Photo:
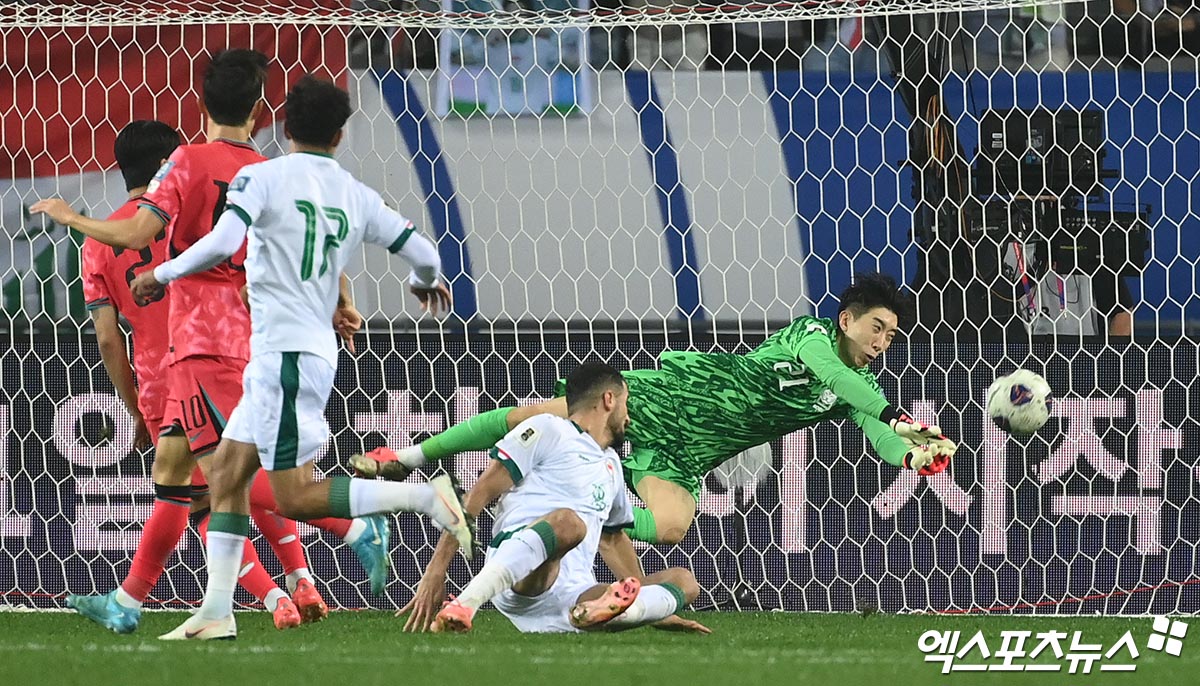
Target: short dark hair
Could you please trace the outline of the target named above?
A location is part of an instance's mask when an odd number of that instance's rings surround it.
[[[295,142],[324,147],[331,145],[338,131],[342,129],[352,112],[348,93],[332,82],[318,78],[310,74],[301,78],[289,92],[284,105],[286,130]]]
[[[568,412],[573,412],[587,404],[596,402],[604,392],[611,390],[616,391],[625,387],[625,380],[619,371],[605,363],[593,361],[583,363],[568,375],[566,379],[566,398],[568,406]]]
[[[263,98],[268,64],[267,58],[263,53],[248,49],[230,49],[216,54],[206,69],[203,78],[203,101],[210,117],[217,124],[228,126],[239,126],[247,121],[256,103]]]
[[[148,185],[164,160],[181,144],[181,139],[177,131],[165,123],[155,120],[136,120],[126,125],[118,134],[114,143],[114,156],[124,178],[127,191]]]
[[[876,307],[882,307],[895,313],[901,325],[908,325],[915,317],[915,308],[912,297],[907,291],[900,288],[892,277],[886,274],[876,272],[855,274],[853,283],[843,291],[840,297],[839,315],[848,310],[856,319],[867,311]]]

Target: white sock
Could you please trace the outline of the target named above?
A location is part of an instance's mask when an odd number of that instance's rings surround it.
[[[496,595],[523,579],[548,559],[548,552],[540,535],[532,529],[524,529],[519,531],[502,543],[496,551],[490,555],[488,561],[457,598],[460,604],[476,610]]]
[[[213,620],[225,618],[232,614],[233,596],[241,566],[242,555],[246,537],[236,534],[210,530],[207,539],[207,553],[208,581],[204,600],[197,614],[203,618]]]
[[[291,572],[286,575],[286,584],[290,594],[294,594],[299,581],[305,579],[311,582],[315,581],[313,576],[308,568],[300,568]]]
[[[353,519],[350,527],[346,535],[343,540],[345,544],[352,544],[356,542],[367,529],[366,523],[361,519]]]
[[[279,601],[287,598],[288,597],[280,588],[273,588],[267,595],[263,602],[268,612],[274,612],[277,608]]]
[[[411,469],[416,469],[426,462],[425,456],[419,443],[400,450],[395,452],[400,463]]]
[[[605,627],[618,628],[632,628],[656,622],[670,616],[683,607],[682,594],[676,588],[674,593],[663,585],[651,585],[642,587],[635,601],[626,611],[606,623]]]
[[[133,609],[142,609],[143,603],[125,592],[122,587],[118,587],[115,595],[115,599],[118,604],[123,607]]]
[[[349,496],[351,517],[358,517],[377,513],[405,511],[427,513],[435,504],[435,495],[432,487],[427,484],[419,484],[401,483],[353,478],[350,482]]]

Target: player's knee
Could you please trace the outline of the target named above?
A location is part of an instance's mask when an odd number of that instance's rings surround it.
[[[700,593],[700,587],[693,573],[689,570],[685,568],[673,568],[666,571],[671,572],[670,582],[682,591],[688,604],[693,603],[698,597]]]
[[[657,539],[660,544],[671,545],[676,545],[682,542],[687,532],[687,526],[668,521],[660,523],[657,532]]]
[[[583,541],[587,533],[586,525],[576,513],[569,509],[562,508],[551,512],[546,518],[554,530],[559,549],[564,551],[574,548]]]

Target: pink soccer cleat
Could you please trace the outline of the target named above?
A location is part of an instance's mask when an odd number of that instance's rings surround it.
[[[572,626],[581,629],[592,628],[604,623],[623,613],[636,599],[640,591],[641,583],[637,578],[631,577],[612,583],[600,598],[579,602],[568,612]]]
[[[445,603],[431,624],[430,630],[435,633],[465,633],[470,631],[475,610],[460,604],[455,600],[450,600]]]

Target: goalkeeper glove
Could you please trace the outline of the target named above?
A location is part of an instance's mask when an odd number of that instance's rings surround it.
[[[915,470],[922,476],[930,476],[940,473],[948,467],[953,453],[940,452],[933,444],[915,445],[904,457],[903,462],[904,467]]]
[[[942,436],[942,429],[935,426],[926,426],[906,414],[901,414],[888,421],[888,426],[902,438],[914,445],[923,445],[937,438]]]

